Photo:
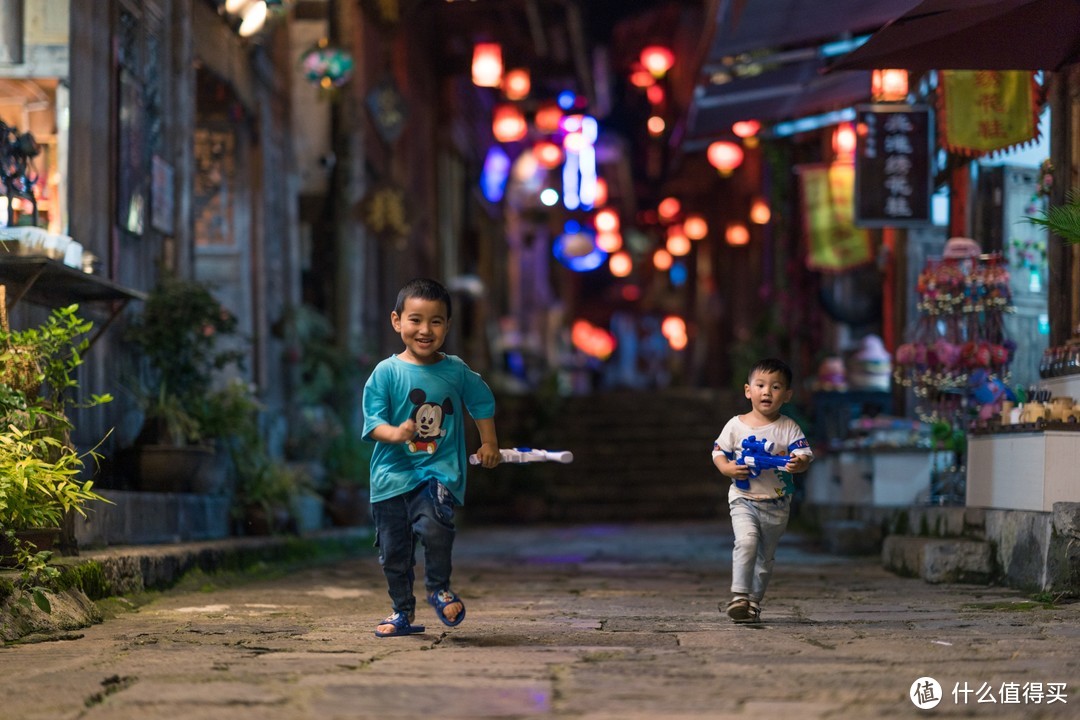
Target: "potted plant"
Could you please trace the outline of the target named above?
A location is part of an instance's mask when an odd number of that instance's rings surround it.
[[[308,480],[300,470],[280,459],[273,457],[256,425],[253,432],[245,432],[237,436],[231,450],[236,466],[236,489],[233,499],[233,515],[237,523],[238,534],[263,535],[297,530],[295,502],[308,485]]]
[[[145,415],[143,427],[136,440],[139,486],[146,490],[192,491],[191,479],[220,472],[215,448],[204,427],[206,402],[217,372],[233,364],[240,365],[246,355],[235,344],[237,319],[221,305],[205,284],[165,274],[148,296],[141,314],[134,318],[125,337],[138,351],[147,366],[138,386],[141,406]]]
[[[369,515],[370,465],[373,444],[362,440],[356,431],[349,429],[334,437],[324,457],[327,475],[326,491],[327,511],[332,523],[338,526],[352,526],[366,524]]]
[[[0,547],[2,559],[34,572],[44,567],[65,518],[71,511],[84,514],[87,503],[106,500],[93,491],[93,480],[82,478],[87,458],[98,460],[96,448],[80,453],[70,439],[73,428],[68,411],[75,407],[90,407],[111,401],[110,395],[91,395],[87,401],[74,397],[79,385],[74,375],[88,346],[87,334],[93,325],[77,316],[78,305],[55,309],[41,326],[15,332],[8,329],[5,306],[0,302],[0,368],[8,368],[14,347],[23,358],[31,358],[35,372],[32,383],[11,382],[12,375],[0,370]]]
[[[1044,228],[1053,234],[1074,245],[1080,244],[1080,194],[1075,190],[1068,194],[1065,203],[1058,205],[1051,205],[1040,211],[1039,216],[1030,216],[1026,218],[1029,222]]]
[[[0,543],[0,560],[24,565],[31,556],[41,551],[51,550],[66,514],[73,511],[85,516],[85,505],[91,501],[105,499],[92,490],[93,480],[80,480],[87,456],[96,460],[100,457],[93,450],[80,454],[76,449],[52,436],[46,428],[23,430],[12,423],[0,430],[0,523],[4,536]],[[32,417],[34,412],[32,408],[24,417]]]
[[[275,329],[285,342],[285,362],[291,369],[291,393],[293,411],[290,415],[285,450],[286,457],[302,472],[307,474],[324,499],[330,520],[336,525],[354,525],[366,522],[368,511],[368,483],[371,446],[360,439],[355,427],[359,421],[359,402],[368,367],[362,356],[335,344],[333,326],[326,317],[309,305],[300,305],[289,309]]]
[[[214,442],[216,462],[212,471],[193,478],[192,492],[209,494],[219,494],[229,491],[229,481],[243,461],[241,449],[249,446],[259,435],[259,416],[264,408],[257,398],[253,386],[239,378],[233,378],[223,387],[208,394],[196,408],[192,419],[202,437]]]

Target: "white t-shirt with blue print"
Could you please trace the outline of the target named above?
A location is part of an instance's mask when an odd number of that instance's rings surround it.
[[[757,440],[771,441],[774,446],[772,455],[807,455],[812,461],[813,453],[803,431],[791,417],[781,415],[773,423],[760,427],[751,427],[742,421],[740,415],[730,419],[714,442],[712,457],[722,454],[729,460],[735,460],[743,454],[742,441],[753,436]],[[781,469],[768,468],[762,470],[759,476],[749,480],[749,490],[740,490],[733,480],[729,490],[729,502],[741,497],[758,500],[772,500],[792,494],[793,486],[791,474]]]
[[[445,354],[439,362],[429,365],[420,365],[406,362],[395,355],[383,360],[374,368],[364,388],[362,407],[364,415],[363,439],[369,441],[373,428],[385,424],[397,426],[412,418],[416,423],[417,431],[413,439],[403,444],[376,442],[371,462],[370,501],[376,502],[403,494],[433,477],[447,487],[459,505],[464,503],[466,483],[467,454],[465,430],[465,414],[475,419],[494,418],[495,404],[493,393],[483,379],[458,357]]]

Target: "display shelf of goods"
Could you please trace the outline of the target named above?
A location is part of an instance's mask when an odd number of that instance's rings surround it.
[[[1005,335],[1003,315],[1013,310],[1008,270],[1002,254],[993,253],[961,258],[930,258],[917,279],[918,317],[906,340],[895,352],[894,381],[913,390],[916,397],[916,413],[925,422],[943,422],[962,429],[1008,395],[1009,368],[1017,346]]]

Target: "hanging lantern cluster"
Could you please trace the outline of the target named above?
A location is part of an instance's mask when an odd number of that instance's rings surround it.
[[[305,79],[310,83],[318,86],[325,90],[332,90],[343,86],[348,83],[353,74],[355,64],[352,55],[345,50],[330,46],[328,40],[324,38],[302,55],[300,63]]]

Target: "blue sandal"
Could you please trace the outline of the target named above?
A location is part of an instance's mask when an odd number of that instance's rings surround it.
[[[458,595],[449,589],[443,589],[433,593],[428,597],[428,601],[433,607],[439,619],[446,625],[452,627],[459,625],[464,620],[466,612],[464,603]],[[444,613],[444,609],[449,605],[458,602],[461,606],[461,610],[456,617],[452,621],[448,619]]]
[[[375,631],[375,637],[389,637],[402,636],[421,633],[425,632],[425,627],[420,625],[412,625],[410,617],[400,612],[394,612],[382,621],[379,625],[392,625],[395,629],[391,632],[380,632],[377,628]]]

